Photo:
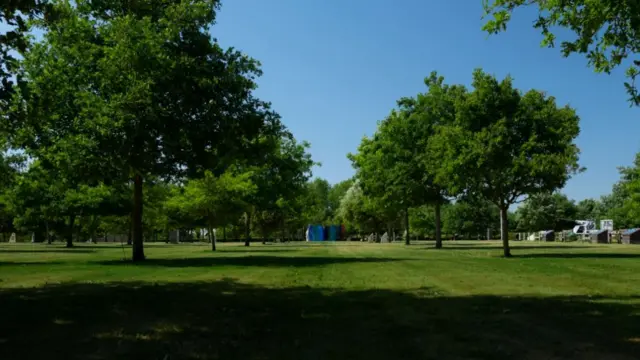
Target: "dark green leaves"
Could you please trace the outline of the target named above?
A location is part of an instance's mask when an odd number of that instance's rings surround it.
[[[491,17],[482,28],[492,34],[505,30],[513,12],[517,7],[536,5],[539,10],[539,18],[533,25],[544,35],[542,46],[554,47],[557,39],[552,31],[554,27],[566,28],[575,34],[575,39],[563,41],[560,45],[564,57],[574,53],[585,54],[591,66],[598,72],[610,73],[613,69],[625,63],[628,64],[627,74],[629,81],[625,83],[632,104],[640,106],[640,98],[635,81],[639,73],[639,65],[637,55],[640,51],[640,2],[632,0],[483,0],[485,15]]]

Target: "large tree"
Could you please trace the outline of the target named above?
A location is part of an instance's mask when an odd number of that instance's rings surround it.
[[[483,0],[485,14],[491,17],[482,28],[492,34],[505,31],[515,9],[527,6],[536,6],[540,12],[538,18],[534,23],[534,27],[543,33],[542,46],[554,47],[556,43],[555,27],[567,29],[575,34],[575,39],[561,41],[561,51],[565,57],[575,53],[585,54],[591,66],[598,72],[610,73],[614,68],[622,64],[628,63],[627,75],[630,80],[624,84],[630,96],[630,101],[637,106],[640,105],[640,94],[634,81],[640,73],[640,60],[638,56],[640,49],[640,2],[636,0]]]
[[[263,237],[267,237],[277,229],[281,229],[281,237],[285,238],[288,219],[296,217],[304,208],[323,205],[322,199],[316,199],[320,204],[307,203],[303,206],[295,200],[307,189],[308,181],[311,175],[311,169],[314,163],[307,151],[309,144],[305,142],[299,143],[286,131],[281,137],[273,138],[275,143],[271,151],[264,153],[252,162],[258,169],[254,171],[253,182],[257,185],[257,190],[253,195],[248,209],[245,216],[246,224],[246,232],[245,246],[249,246],[250,242],[251,219],[255,218],[254,222],[261,231]],[[319,184],[318,189],[322,198],[326,197],[323,180],[318,180],[311,184]]]
[[[14,144],[53,165],[87,177],[98,176],[116,182],[131,182],[133,186],[133,260],[144,260],[142,223],[143,215],[143,183],[147,178],[200,177],[208,169],[218,176],[240,158],[253,156],[257,148],[254,139],[264,132],[279,128],[279,117],[273,116],[268,104],[253,97],[254,79],[261,74],[258,62],[233,49],[222,49],[209,33],[219,5],[217,0],[174,1],[84,0],[72,2],[61,0],[54,3],[57,15],[54,20],[40,23],[45,31],[44,38],[25,54],[25,71],[21,76],[26,82],[15,102],[14,111],[8,122],[14,133]]]
[[[574,110],[567,106],[559,108],[554,99],[535,89],[524,93],[514,88],[510,76],[501,81],[477,69],[473,74],[473,91],[456,103],[456,116],[454,122],[440,126],[438,135],[432,143],[442,163],[438,170],[437,181],[455,194],[472,194],[490,201],[500,209],[501,231],[505,257],[511,256],[508,239],[508,211],[510,206],[524,197],[561,188],[573,173],[579,170],[578,159],[579,151],[573,140],[579,135],[579,119]]]
[[[446,188],[435,182],[435,175],[440,162],[435,153],[431,152],[430,142],[435,132],[435,127],[453,121],[455,114],[454,104],[457,95],[462,93],[460,87],[450,87],[443,84],[443,79],[433,72],[425,81],[428,91],[413,98],[404,98],[398,101],[399,108],[393,111],[386,119],[379,123],[378,128],[373,137],[363,139],[358,149],[358,153],[350,157],[357,171],[356,175],[366,195],[379,199],[388,213],[404,213],[407,232],[405,242],[409,244],[409,209],[427,204],[434,206],[436,248],[442,248],[441,227],[441,207],[447,200]]]

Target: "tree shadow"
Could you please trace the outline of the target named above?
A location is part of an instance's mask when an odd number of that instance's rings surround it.
[[[253,247],[225,247],[220,250],[226,253],[260,253],[271,252],[275,253],[288,252],[293,252],[300,251],[299,249],[289,248],[275,248]]]
[[[85,244],[77,245],[79,247],[97,249],[119,249],[123,247],[130,247],[133,245],[129,245],[125,242],[121,243],[114,242],[116,243],[111,243],[112,245]],[[145,243],[143,246],[153,248],[164,248],[180,246],[180,244],[149,243]]]
[[[443,244],[442,250],[448,249],[455,250],[501,250],[504,248],[500,245],[493,246],[487,245],[482,246],[476,245],[469,246],[463,245],[456,245],[450,246],[447,244]],[[530,246],[524,245],[526,246],[511,246],[511,250],[519,250],[552,249],[571,249],[590,248],[594,248],[587,246],[570,246],[552,245]],[[425,249],[433,249],[433,247],[428,247]]]
[[[36,253],[57,253],[72,254],[76,253],[78,254],[95,253],[96,250],[71,248],[67,249],[54,249],[38,248],[36,249],[30,250],[18,249],[14,250],[0,249],[0,253],[8,253],[6,254],[15,253],[28,253],[32,254]]]
[[[384,359],[407,358],[452,359],[566,359],[579,358],[633,359],[640,353],[640,303],[637,298],[599,299],[580,297],[557,297],[551,298],[483,296],[456,297],[435,295],[435,289],[423,288],[411,293],[382,290],[350,291],[304,287],[288,288],[265,288],[224,280],[220,282],[152,284],[145,283],[67,284],[31,289],[0,289],[0,353],[6,359],[335,359]]]
[[[271,267],[285,267],[289,266],[300,267],[325,265],[351,263],[381,263],[402,260],[393,258],[325,257],[309,257],[297,256],[293,257],[277,256],[248,256],[226,257],[215,257],[188,258],[172,258],[168,259],[156,258],[150,259],[140,262],[123,261],[115,260],[99,261],[94,263],[102,265],[154,266],[163,267],[199,267],[222,266],[248,266]]]
[[[525,254],[517,254],[517,253],[513,256],[516,258],[558,258],[571,259],[573,258],[578,259],[582,258],[587,259],[635,259],[640,258],[640,254],[634,253],[547,253]]]
[[[62,262],[56,261],[40,261],[24,262],[4,261],[0,261],[0,266],[46,266],[51,265],[62,264]]]

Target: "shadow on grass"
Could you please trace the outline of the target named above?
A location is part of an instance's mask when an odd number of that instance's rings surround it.
[[[58,253],[71,254],[76,253],[80,254],[93,253],[97,252],[95,250],[85,249],[74,248],[64,249],[53,249],[41,248],[39,247],[32,250],[18,249],[20,250],[12,250],[0,249],[0,253],[8,253],[6,254],[15,253],[29,253],[33,254],[42,253]]]
[[[20,262],[4,261],[0,261],[0,267],[3,266],[44,266],[62,264],[62,262],[54,261],[32,262]]]
[[[258,253],[271,252],[275,253],[286,252],[290,252],[301,251],[301,249],[289,248],[281,247],[283,248],[277,248],[257,247],[224,247],[220,249],[221,252],[228,253]],[[206,251],[210,251],[209,247]]]
[[[482,246],[480,245],[449,245],[445,243],[443,246],[442,250],[448,249],[455,250],[501,250],[504,248],[500,245],[493,246],[487,245]],[[551,245],[535,246],[519,246],[511,246],[512,250],[531,250],[540,249],[542,250],[547,249],[570,249],[593,248],[586,246],[555,246]],[[426,247],[426,249],[431,249],[435,247]]]
[[[180,267],[198,267],[221,266],[238,266],[285,267],[290,266],[299,267],[351,263],[378,263],[396,261],[401,259],[385,258],[372,258],[340,257],[306,257],[302,256],[290,257],[268,256],[238,256],[236,257],[212,257],[190,258],[152,259],[148,259],[142,262],[121,261],[117,260],[99,261],[95,263],[102,265],[118,265],[141,266]]]
[[[640,351],[639,301],[635,299],[590,299],[582,297],[537,298],[488,296],[460,297],[434,296],[433,289],[422,289],[412,294],[385,290],[345,291],[304,287],[277,289],[238,284],[230,279],[218,282],[153,285],[144,283],[70,284],[33,289],[0,290],[0,352],[4,359],[344,359],[394,359],[398,358],[463,359],[571,359],[633,359]]]
[[[525,254],[519,254],[515,253],[513,258],[549,258],[578,259],[582,258],[587,259],[636,259],[640,258],[640,254],[634,253],[547,253]]]

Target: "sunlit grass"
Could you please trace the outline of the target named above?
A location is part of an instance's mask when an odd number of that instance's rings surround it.
[[[401,358],[633,358],[640,350],[640,299],[640,246],[514,242],[513,259],[503,259],[499,242],[445,242],[445,249],[435,250],[428,241],[412,245],[355,243],[299,243],[243,246],[239,244],[220,244],[218,252],[211,252],[207,244],[146,244],[147,261],[140,264],[129,263],[130,249],[119,244],[83,244],[68,250],[59,245],[29,244],[0,244],[0,359],[21,358],[106,358],[269,359],[352,358],[372,359]],[[37,339],[38,346],[29,345]]]

